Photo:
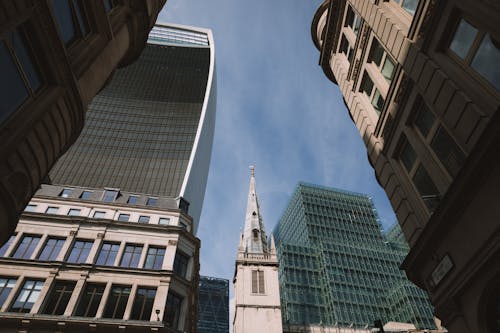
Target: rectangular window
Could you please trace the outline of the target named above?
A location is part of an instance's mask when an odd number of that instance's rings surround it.
[[[148,216],[139,216],[138,222],[141,223],[149,223],[150,219],[150,217]]]
[[[8,89],[3,89],[0,99],[0,122],[7,118],[13,112],[19,108],[27,98],[34,96],[36,92],[41,86],[42,80],[33,57],[25,35],[21,30],[6,31],[0,40],[0,74],[0,87],[8,87]]]
[[[96,264],[99,265],[106,265],[110,266],[114,265],[114,263],[118,253],[120,245],[119,243],[104,242],[99,253],[99,255]]]
[[[105,202],[114,202],[118,195],[118,191],[114,190],[105,190],[104,195],[102,201]]]
[[[189,260],[188,256],[178,251],[177,251],[175,256],[173,268],[173,271],[177,274],[182,277],[186,277],[187,272],[187,268]]]
[[[59,196],[65,198],[67,198],[72,194],[73,190],[71,189],[64,189],[60,192]]]
[[[119,286],[113,285],[110,291],[103,315],[104,318],[112,318],[119,319],[123,318],[130,293],[131,289],[129,286]]]
[[[67,215],[70,216],[80,216],[81,212],[81,209],[76,209],[73,208],[69,209],[69,210]]]
[[[465,155],[448,133],[442,126],[439,126],[431,142],[431,147],[440,161],[450,174],[451,176],[455,177],[458,173],[462,166],[465,161]]]
[[[419,0],[396,0],[396,1],[406,12],[412,16],[415,14],[416,9],[418,5]]]
[[[365,71],[363,75],[359,91],[364,93],[369,97],[371,97],[372,91],[374,86],[373,82],[367,72]]]
[[[156,206],[157,204],[157,200],[159,199],[150,197],[147,199],[147,203],[145,203],[149,206]]]
[[[394,75],[395,69],[395,63],[388,54],[377,39],[373,36],[371,46],[367,61],[367,63],[371,63],[375,65],[389,85],[391,83]]]
[[[180,313],[183,299],[182,297],[177,295],[169,290],[165,307],[164,322],[166,326],[174,328],[174,330],[178,328],[179,320]]]
[[[256,270],[252,270],[252,293],[260,294],[264,294],[265,293],[264,280],[264,271]]]
[[[87,284],[83,293],[80,300],[75,313],[75,316],[88,317],[95,317],[101,300],[104,292],[105,286],[103,285],[90,283]]]
[[[125,248],[121,261],[120,266],[123,267],[137,268],[139,264],[140,259],[143,247],[142,245],[127,244]]]
[[[42,313],[52,315],[63,315],[65,311],[70,299],[74,289],[76,282],[72,281],[56,281],[54,286],[50,294],[44,309]]]
[[[411,145],[405,140],[402,150],[401,149],[400,159],[402,163],[405,167],[408,173],[410,173],[413,168],[415,164],[416,160],[417,157],[415,152]]]
[[[71,251],[69,257],[68,255],[67,261],[71,263],[85,263],[92,247],[93,243],[93,241],[81,240],[76,240]]]
[[[53,207],[49,206],[46,210],[45,213],[48,214],[57,214],[59,209],[59,207]]]
[[[13,278],[8,278],[0,277],[0,307],[2,307],[7,299],[10,293],[15,286],[17,281],[17,279]]]
[[[37,245],[40,240],[41,236],[37,235],[26,235],[22,237],[21,241],[16,250],[12,256],[13,258],[26,259],[30,259]]]
[[[84,190],[81,194],[80,197],[81,199],[88,200],[91,198],[93,192],[92,191],[88,191]]]
[[[422,199],[428,208],[430,212],[434,211],[438,205],[440,200],[440,196],[438,191],[434,183],[425,169],[422,165],[419,165],[412,179]]]
[[[149,269],[156,269],[158,270],[162,268],[163,261],[165,253],[165,248],[161,247],[154,247],[152,246],[148,248],[147,258],[145,263],[144,268]]]
[[[16,235],[11,235],[13,236],[10,236],[8,241],[2,246],[0,248],[0,257],[3,257],[7,251],[10,247],[16,237]]]
[[[361,20],[360,16],[355,13],[351,6],[348,6],[344,27],[350,27],[354,32],[357,35],[359,31],[361,24]]]
[[[383,97],[375,86],[369,74],[365,71],[363,75],[359,90],[359,91],[364,93],[370,101],[377,115],[380,115],[384,105],[385,101]]]
[[[134,301],[130,320],[144,320],[149,321],[152,313],[153,307],[154,299],[156,295],[156,289],[150,288],[138,287],[136,295]]]
[[[129,221],[130,217],[130,214],[125,214],[121,213],[120,215],[119,213],[118,220],[119,221]]]
[[[127,203],[129,204],[133,204],[134,205],[138,203],[138,201],[139,197],[135,196],[129,196]]]
[[[16,299],[14,303],[11,307],[9,311],[14,312],[18,312],[29,313],[38,298],[42,288],[44,284],[44,281],[34,280],[26,280],[24,283],[22,288],[18,294]]]
[[[52,238],[48,238],[42,251],[41,252],[38,257],[39,260],[48,261],[52,261],[56,260],[60,252],[65,241],[65,239],[55,238],[50,237]]]
[[[36,212],[37,206],[38,205],[33,204],[29,204],[25,207],[24,211],[27,212]]]
[[[170,218],[162,217],[160,217],[159,220],[158,224],[163,225],[169,225],[170,223]]]
[[[500,62],[500,43],[488,32],[477,28],[466,20],[461,18],[457,26],[450,44],[449,48],[456,57],[459,62],[466,66],[471,68],[489,82],[497,91],[500,90],[500,69],[498,65]]]
[[[93,215],[94,218],[105,218],[106,214],[106,212],[102,211],[95,211]]]
[[[414,122],[414,123],[416,127],[420,132],[425,139],[429,134],[431,130],[434,125],[436,119],[434,115],[423,102],[422,104],[421,102],[420,109]]]
[[[59,31],[60,37],[65,45],[69,45],[75,41],[88,35],[90,31],[88,20],[86,16],[84,3],[83,0],[61,1],[56,0],[51,2],[52,8],[51,8]]]

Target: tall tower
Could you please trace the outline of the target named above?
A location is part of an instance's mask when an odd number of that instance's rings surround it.
[[[269,250],[256,192],[254,167],[252,166],[246,214],[244,232],[240,236],[234,277],[233,281],[235,290],[235,314],[233,322],[234,333],[275,332],[282,332],[281,311],[278,278],[278,262],[273,238],[271,235],[271,244]]]

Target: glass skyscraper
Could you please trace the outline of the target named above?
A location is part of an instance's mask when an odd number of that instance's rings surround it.
[[[199,301],[198,324],[198,333],[229,333],[229,280],[211,277],[200,276],[199,289]]]
[[[189,205],[189,214],[193,217],[196,230],[204,195],[209,167],[215,122],[216,87],[214,50],[205,31],[186,28],[170,24],[155,26],[150,33],[147,45],[137,61],[125,68],[116,71],[110,83],[94,98],[87,111],[85,126],[80,137],[49,173],[52,184],[99,188],[104,186],[130,192],[175,198],[182,197]]]
[[[299,183],[274,232],[279,260],[280,289],[284,329],[289,325],[320,324],[346,326],[354,325],[358,326],[373,325],[374,320],[409,322],[420,328],[434,328],[432,310],[424,293],[411,284],[399,268],[403,254],[398,244],[389,242],[380,231],[381,226],[376,211],[370,198],[365,195],[314,185]]]

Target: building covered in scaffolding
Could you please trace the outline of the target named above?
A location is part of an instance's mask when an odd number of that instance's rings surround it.
[[[432,309],[425,293],[409,282],[399,267],[404,256],[400,242],[390,242],[380,231],[381,226],[371,198],[365,195],[303,183],[299,183],[274,232],[278,254],[280,289],[284,332],[289,326],[313,324],[359,327],[372,326],[375,320],[405,322],[414,324],[418,328],[434,328]]]

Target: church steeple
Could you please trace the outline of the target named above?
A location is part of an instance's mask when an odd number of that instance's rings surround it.
[[[244,251],[248,253],[261,254],[268,254],[267,237],[265,232],[256,192],[255,179],[255,170],[254,166],[250,166],[251,173],[248,197],[244,231],[243,236],[243,241]]]

